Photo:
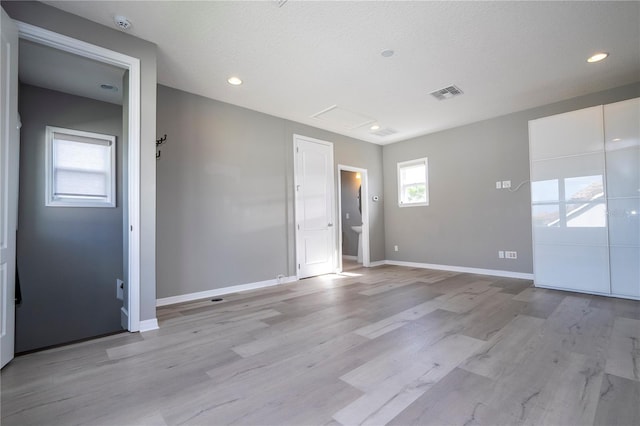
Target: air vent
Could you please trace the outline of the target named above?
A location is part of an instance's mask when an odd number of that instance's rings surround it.
[[[371,132],[371,134],[381,137],[386,137],[397,133],[397,131],[391,128],[383,128],[376,131]]]
[[[463,94],[463,92],[458,86],[452,85],[432,92],[430,94],[439,100],[445,100]]]
[[[285,5],[286,2],[287,4],[287,0],[273,0],[274,4],[279,8],[280,8]]]

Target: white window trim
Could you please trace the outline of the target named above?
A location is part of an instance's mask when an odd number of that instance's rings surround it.
[[[397,163],[397,179],[398,201],[398,207],[410,207],[429,206],[429,194],[428,161],[428,157],[418,159],[400,162]],[[409,166],[416,165],[419,164],[424,164],[425,168],[425,195],[426,201],[417,203],[402,203],[402,191],[401,172],[401,168]]]
[[[46,126],[46,179],[45,204],[49,207],[93,207],[112,208],[116,207],[116,136],[103,134],[51,126]],[[53,142],[55,133],[61,133],[76,136],[97,139],[102,139],[110,142],[109,150],[110,162],[109,179],[110,183],[106,200],[91,200],[84,198],[59,198],[54,196],[54,181],[53,152],[54,144]]]

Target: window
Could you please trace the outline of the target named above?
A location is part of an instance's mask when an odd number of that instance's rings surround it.
[[[429,206],[428,176],[428,162],[427,157],[415,160],[407,161],[398,163],[398,202],[400,207],[417,206]]]
[[[115,207],[115,158],[116,140],[114,136],[47,126],[46,131],[46,206],[103,207]]]

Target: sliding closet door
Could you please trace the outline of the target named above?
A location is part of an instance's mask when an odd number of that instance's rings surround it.
[[[605,169],[603,117],[603,107],[600,106],[530,121],[529,126],[530,137],[531,191],[533,231],[535,284],[539,286],[606,294],[610,293],[607,212],[605,192]]]
[[[611,276],[611,286],[613,295],[640,297],[640,153],[640,99],[634,99],[604,106],[606,161],[607,177],[606,181],[609,218],[609,233]]]

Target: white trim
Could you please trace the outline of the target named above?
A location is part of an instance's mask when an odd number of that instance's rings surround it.
[[[523,273],[510,271],[486,269],[469,267],[423,263],[389,260],[385,260],[383,264],[419,268],[441,270],[454,272],[469,273],[484,275],[522,279],[533,280],[534,276],[530,273]]]
[[[130,233],[129,238],[129,274],[127,278],[128,288],[128,330],[132,332],[140,331],[140,160],[140,96],[141,84],[140,59],[95,45],[19,21],[15,21],[21,38],[81,56],[129,70],[129,95],[128,140],[129,144],[128,157],[128,201]]]
[[[50,207],[85,207],[108,208],[115,208],[117,195],[116,184],[116,158],[117,145],[116,136],[93,132],[82,131],[74,129],[51,126],[46,126],[45,131],[46,135],[45,142],[45,206]],[[55,179],[55,172],[58,158],[54,155],[56,142],[62,140],[56,138],[56,134],[71,136],[77,136],[108,142],[102,145],[108,149],[108,170],[105,170],[108,174],[107,194],[105,199],[97,199],[94,197],[79,195],[65,196],[56,196]],[[80,143],[93,143],[83,141]],[[67,138],[69,141],[74,138]]]
[[[156,318],[152,318],[154,319],[144,320],[139,322],[139,330],[140,332],[144,332],[159,329],[159,327],[158,322]]]
[[[399,162],[397,164],[397,181],[398,203],[398,207],[410,207],[429,206],[429,184],[428,161],[428,157],[427,157],[417,159]],[[402,192],[401,169],[404,167],[409,167],[415,165],[419,165],[424,164],[425,170],[425,202],[405,203],[402,202]]]
[[[129,315],[127,310],[124,306],[122,307],[121,308],[121,326],[123,329],[127,329],[129,322]]]
[[[276,279],[262,281],[220,288],[204,291],[169,297],[163,298],[156,299],[156,306],[158,307],[197,300],[217,296],[234,293],[270,287],[298,281],[298,277],[293,276]]]
[[[385,260],[381,260],[383,261],[376,261],[370,262],[369,267],[375,267],[382,266],[387,264],[387,261]]]
[[[348,255],[344,255],[344,253],[341,257],[345,259],[352,260],[357,260],[357,256]]]
[[[338,271],[342,272],[342,257],[349,258],[346,256],[342,256],[342,217],[341,194],[341,185],[342,181],[340,172],[345,171],[359,173],[361,174],[361,202],[362,210],[361,214],[362,218],[362,246],[363,267],[370,267],[370,240],[369,217],[369,208],[368,173],[367,169],[340,164],[338,164],[338,182],[337,186],[338,192],[337,198],[338,210],[338,235],[337,252],[339,253],[338,260]]]
[[[535,288],[540,288],[553,290],[570,292],[582,294],[588,294],[612,298],[610,297],[632,300],[640,300],[640,297],[636,296],[623,295],[606,292],[598,292],[583,290],[578,290],[574,288],[567,288],[555,286],[546,285],[538,284],[534,282]]]

